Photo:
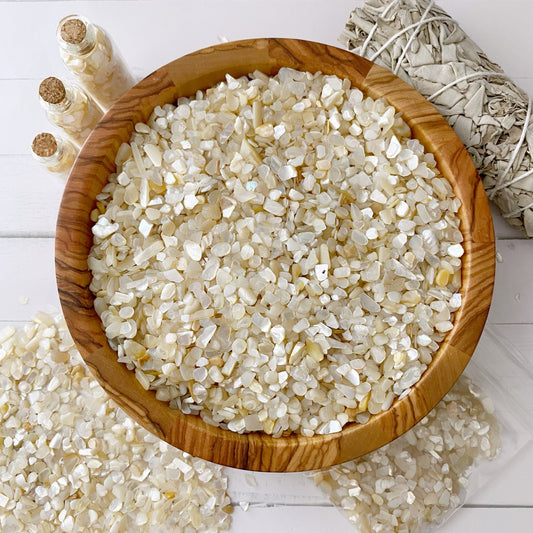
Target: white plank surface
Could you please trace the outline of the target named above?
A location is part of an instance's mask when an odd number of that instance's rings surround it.
[[[493,302],[488,319],[490,323],[510,324],[517,323],[533,323],[533,243],[528,240],[502,240],[497,242],[498,260],[496,264],[496,280],[493,296]]]
[[[494,230],[496,237],[500,240],[525,239],[524,233],[516,228],[509,225],[501,215],[498,209],[495,205],[491,204],[491,211],[493,219]],[[533,95],[533,89],[532,92]]]
[[[234,518],[232,533],[326,533],[357,533],[358,531],[337,509],[330,507],[304,506],[279,506],[273,507],[260,506],[252,507],[245,512],[237,506],[233,514]],[[527,508],[510,509],[506,508],[464,508],[451,517],[450,521],[439,528],[439,533],[471,533],[475,532],[492,533],[531,533],[533,520],[533,509]]]
[[[151,1],[108,0],[96,1],[0,2],[0,104],[5,125],[0,131],[0,174],[3,186],[0,200],[0,324],[23,324],[37,310],[51,310],[59,306],[55,286],[53,255],[55,221],[63,184],[60,179],[48,174],[28,156],[28,147],[35,132],[50,129],[37,103],[36,94],[39,81],[49,75],[67,76],[58,55],[54,37],[57,20],[73,12],[83,13],[109,31],[138,78],[142,77],[162,64],[193,50],[216,43],[220,37],[235,39],[263,36],[296,37],[337,44],[337,37],[353,7],[360,4],[360,0],[270,0],[266,2],[243,0]],[[355,528],[335,509],[304,474],[259,474],[230,470],[230,494],[235,502],[248,501],[253,503],[247,513],[237,507],[234,513],[233,533],[278,531],[282,533],[356,532]],[[529,372],[533,369],[533,243],[524,239],[521,233],[508,226],[494,210],[495,229],[502,261],[497,266],[497,279],[489,322],[491,339],[499,338],[501,343],[514,346]],[[533,35],[530,29],[533,12],[531,0],[441,0],[440,4],[451,13],[482,48],[533,96],[533,56],[526,52],[533,47]],[[494,474],[484,488],[468,501],[476,508],[464,508],[439,530],[445,533],[532,533],[533,525],[533,448],[530,444],[501,472]],[[525,378],[504,372],[501,380],[513,388],[523,408],[533,413],[533,393],[523,386]],[[21,40],[21,28],[31,28],[31,37],[25,42]],[[475,361],[484,361],[484,343],[475,355]],[[24,306],[19,300],[27,295],[31,300]],[[173,31],[160,31],[165,25]]]
[[[0,155],[0,168],[2,172],[2,181],[10,194],[0,194],[0,210],[2,223],[0,227],[0,237],[23,237],[27,236],[54,237],[57,215],[65,181],[58,176],[44,172],[40,164],[28,154],[20,156],[12,155]]]
[[[0,298],[0,319],[7,321],[19,321],[28,320],[37,310],[41,309],[45,311],[60,308],[55,283],[54,260],[54,240],[49,238],[42,239],[30,238],[1,238],[0,243],[0,280],[2,280],[2,298]],[[29,300],[28,304],[22,304],[21,299],[28,296]]]

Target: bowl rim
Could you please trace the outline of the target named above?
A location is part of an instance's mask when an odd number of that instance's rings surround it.
[[[60,301],[67,325],[81,354],[94,376],[114,401],[147,430],[186,452],[223,465],[252,470],[269,471],[296,471],[317,469],[348,461],[382,446],[407,431],[439,402],[464,370],[475,348],[488,315],[494,282],[495,260],[495,240],[488,200],[474,165],[462,143],[436,109],[409,85],[387,70],[353,53],[326,44],[295,39],[259,38],[230,42],[208,47],[181,57],[154,71],[122,96],[108,111],[82,147],[66,184],[58,215],[55,248],[56,277]],[[462,203],[459,213],[464,239],[462,306],[456,313],[453,328],[447,335],[420,380],[403,399],[395,400],[389,409],[373,417],[365,424],[349,423],[338,433],[309,437],[293,434],[277,438],[261,433],[239,434],[207,424],[196,415],[186,415],[155,399],[155,393],[142,388],[131,371],[117,361],[115,352],[110,348],[93,305],[86,251],[92,243],[90,215],[96,198],[114,167],[114,155],[122,141],[130,139],[135,123],[145,121],[158,102],[171,101],[212,85],[226,73],[236,76],[259,70],[271,75],[282,66],[346,76],[368,96],[385,98],[402,113],[413,133],[436,157],[439,170],[452,184]]]

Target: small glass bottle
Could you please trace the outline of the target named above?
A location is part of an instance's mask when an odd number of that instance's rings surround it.
[[[70,15],[61,20],[57,29],[57,38],[60,48],[60,54],[65,64],[77,80],[100,104],[106,110],[127,90],[134,85],[134,80],[117,49],[102,29],[88,21],[85,17],[77,15]]]
[[[32,140],[32,154],[36,160],[43,164],[50,172],[54,172],[63,177],[67,178],[73,164],[77,155],[78,151],[74,144],[67,140],[49,133],[40,133]]]
[[[49,77],[42,81],[39,87],[40,102],[51,122],[63,129],[74,142],[81,146],[102,117],[103,112],[96,102],[79,87],[54,77]]]

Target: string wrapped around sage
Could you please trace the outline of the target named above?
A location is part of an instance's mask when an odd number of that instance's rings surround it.
[[[511,225],[522,229],[528,237],[533,238],[533,121],[531,117],[531,98],[506,76],[500,66],[491,61],[446,12],[429,0],[367,0],[363,6],[353,11],[339,40],[350,50],[388,68],[410,84],[433,103],[453,128],[468,150],[478,170],[489,198],[499,207],[503,216]]]

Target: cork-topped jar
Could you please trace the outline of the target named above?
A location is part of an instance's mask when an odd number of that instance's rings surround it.
[[[108,109],[124,92],[133,86],[134,80],[129,72],[116,47],[101,28],[93,24],[84,17],[79,15],[70,15],[61,20],[57,29],[57,38],[60,48],[60,54],[65,64],[77,80],[100,104],[104,109]]]
[[[32,142],[32,154],[36,160],[43,164],[50,172],[54,172],[63,177],[67,177],[78,153],[78,149],[68,140],[54,135],[50,133],[45,132],[37,134]]]
[[[45,109],[48,119],[54,124],[62,128],[75,143],[82,145],[87,137],[95,127],[104,114],[94,99],[79,87],[55,77],[49,77],[42,81],[39,87],[39,93],[41,105]]]

